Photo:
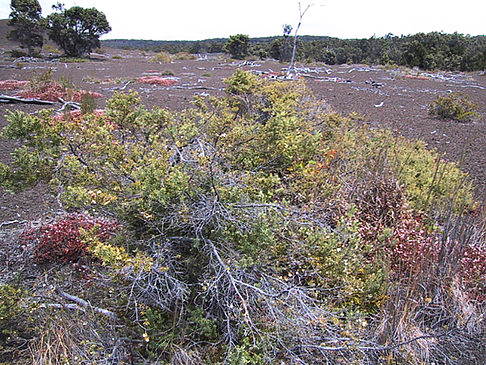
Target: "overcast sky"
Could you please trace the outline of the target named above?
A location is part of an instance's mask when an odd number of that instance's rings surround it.
[[[298,0],[144,0],[133,1],[112,0],[67,0],[61,1],[67,8],[75,5],[86,7],[94,7],[105,13],[113,30],[102,38],[111,39],[198,40],[221,37],[226,37],[239,33],[247,34],[251,37],[278,35],[282,34],[284,24],[291,24],[295,29],[298,23],[299,15]],[[380,37],[390,33],[397,35],[407,35],[419,32],[442,31],[448,33],[456,32],[473,35],[486,35],[486,0],[405,0],[401,1],[387,0],[339,0],[307,1],[301,0],[304,9],[307,4],[313,4],[304,17],[299,35],[331,36],[343,38],[368,38],[374,35]],[[0,0],[0,19],[7,19],[10,13],[9,0]],[[40,0],[44,17],[52,11],[51,6],[59,1]]]

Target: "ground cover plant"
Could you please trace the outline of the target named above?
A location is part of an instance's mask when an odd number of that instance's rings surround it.
[[[485,358],[480,344],[485,335],[485,273],[486,251],[480,206],[474,201],[467,175],[422,144],[361,125],[355,115],[347,117],[326,109],[300,81],[274,82],[240,70],[227,80],[224,97],[196,97],[191,108],[177,113],[158,108],[146,109],[135,92],[115,93],[102,113],[58,119],[49,110],[33,115],[12,110],[2,136],[24,142],[14,153],[11,165],[0,164],[0,178],[3,186],[13,192],[42,181],[49,183],[65,210],[83,214],[62,216],[47,226],[34,227],[14,241],[24,247],[18,261],[42,273],[46,286],[23,284],[38,294],[30,297],[11,283],[0,289],[26,299],[38,334],[26,331],[17,308],[1,311],[2,317],[13,317],[29,344],[28,349],[3,336],[1,345],[20,356],[42,359],[66,358],[95,363],[132,362],[260,364],[267,363],[333,363],[380,364],[462,363],[472,354],[480,361]],[[81,311],[87,313],[84,326],[73,326]],[[43,246],[56,243],[56,250],[41,251]],[[56,336],[62,346],[54,347]]]
[[[471,101],[466,95],[462,95],[455,93],[451,93],[450,95],[444,96],[440,96],[429,105],[429,114],[434,117],[441,119],[446,119],[453,120],[464,123],[469,122],[479,117],[478,111],[478,105]]]

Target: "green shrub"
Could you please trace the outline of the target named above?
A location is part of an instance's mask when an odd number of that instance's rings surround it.
[[[19,289],[10,285],[2,285],[0,288],[0,329],[2,329],[3,325],[9,321],[19,313],[21,312],[20,301],[23,295],[23,291]]]
[[[457,93],[452,93],[447,96],[440,96],[431,103],[429,105],[429,114],[433,117],[441,119],[445,119],[454,120],[462,123],[469,122],[479,117],[478,110],[478,105],[470,100],[466,95]]]
[[[74,228],[74,245],[100,260],[117,280],[112,290],[126,298],[124,319],[130,324],[143,356],[168,362],[183,358],[196,363],[206,357],[215,363],[274,363],[280,356],[283,363],[310,363],[325,356],[330,364],[349,359],[371,363],[375,356],[366,350],[378,335],[379,328],[368,329],[353,320],[367,316],[379,317],[383,307],[390,304],[387,294],[390,287],[401,285],[398,266],[415,273],[415,252],[429,252],[428,230],[438,236],[439,231],[415,210],[429,211],[456,198],[454,209],[459,214],[463,205],[473,206],[472,189],[466,182],[468,176],[420,143],[393,137],[390,132],[373,130],[360,124],[356,116],[347,117],[323,110],[302,82],[271,82],[239,69],[226,83],[225,97],[196,97],[192,107],[179,113],[157,108],[149,110],[141,106],[137,93],[115,93],[106,105],[105,115],[88,115],[76,121],[53,121],[48,113],[33,115],[10,111],[4,136],[25,142],[14,154],[11,166],[0,165],[3,186],[25,188],[41,180],[50,182],[66,208],[98,212],[118,219],[130,233],[123,245],[114,245],[91,233]],[[47,248],[58,242],[64,247],[64,235],[53,235],[55,240],[44,239]],[[396,343],[394,336],[382,340],[385,345]],[[399,352],[389,351],[390,360],[400,356]],[[447,293],[447,280],[437,284]],[[48,248],[41,254],[49,256],[56,252]],[[479,278],[472,276],[471,288]],[[452,314],[447,325],[455,324]],[[435,253],[427,258],[438,261]],[[416,285],[430,287],[426,281]],[[400,321],[401,312],[392,320]],[[477,266],[469,264],[471,273]]]
[[[150,61],[150,62],[157,63],[169,63],[172,61],[172,57],[169,53],[165,52],[161,52],[151,58]]]

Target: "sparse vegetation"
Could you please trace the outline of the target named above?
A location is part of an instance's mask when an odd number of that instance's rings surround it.
[[[41,361],[77,357],[80,362],[111,361],[236,364],[341,362],[367,364],[462,363],[473,353],[480,360],[485,357],[478,340],[485,336],[486,245],[482,218],[466,174],[420,143],[392,136],[389,132],[368,128],[354,119],[323,109],[302,82],[273,82],[239,70],[226,81],[226,94],[222,97],[196,97],[191,108],[176,114],[161,108],[146,109],[135,92],[113,94],[103,113],[53,120],[50,113],[9,112],[3,136],[23,142],[10,165],[0,164],[0,181],[10,190],[24,189],[41,181],[49,182],[65,209],[86,212],[64,216],[11,238],[11,247],[23,247],[15,264],[41,274],[43,286],[28,280],[19,282],[37,303],[30,310],[35,332],[22,334],[30,351],[17,354]],[[18,290],[12,283],[0,292]]]
[[[170,63],[172,60],[172,58],[170,54],[166,52],[161,52],[151,58],[150,61],[150,62],[159,63]]]
[[[429,105],[429,114],[434,117],[441,119],[455,120],[462,123],[469,122],[479,117],[478,110],[478,105],[473,102],[464,94],[452,93],[450,95],[444,96],[440,96]]]

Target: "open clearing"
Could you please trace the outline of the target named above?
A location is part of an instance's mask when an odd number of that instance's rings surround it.
[[[363,116],[363,122],[378,128],[386,126],[407,137],[424,140],[430,148],[435,148],[451,160],[459,161],[463,167],[476,180],[480,199],[486,195],[486,72],[467,73],[449,72],[425,73],[415,70],[377,66],[353,65],[329,66],[320,64],[302,65],[298,68],[300,76],[324,105],[344,114],[355,112]],[[180,110],[189,106],[194,95],[221,95],[224,91],[224,80],[239,68],[252,71],[264,77],[278,78],[283,75],[282,71],[288,65],[272,61],[235,61],[227,59],[220,55],[210,55],[191,60],[176,60],[170,63],[150,62],[154,54],[135,51],[106,50],[106,54],[94,54],[89,62],[67,63],[59,61],[11,60],[5,53],[0,55],[0,80],[28,80],[51,69],[53,80],[63,79],[71,82],[75,88],[99,93],[104,95],[97,99],[97,108],[103,108],[104,104],[116,90],[134,90],[139,93],[145,105]],[[36,219],[44,213],[58,209],[55,198],[45,194],[45,188],[38,187],[14,196],[2,191],[0,199],[0,222]],[[439,96],[447,95],[452,92],[464,93],[479,106],[480,119],[467,123],[432,119],[428,114],[428,104]],[[0,104],[0,129],[6,125],[5,111],[18,109],[32,113],[46,106],[26,104]],[[8,162],[15,145],[12,141],[0,140],[0,162]],[[175,81],[160,85],[154,85],[137,82],[137,78],[156,76]],[[0,90],[1,94],[13,96],[20,90]]]

